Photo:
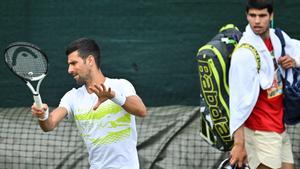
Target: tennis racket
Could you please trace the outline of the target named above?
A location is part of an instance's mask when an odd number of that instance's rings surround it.
[[[230,158],[226,158],[226,159],[222,161],[218,167],[218,169],[250,169],[248,165],[247,163],[245,166],[244,166],[240,168],[235,164],[236,165],[232,166],[230,164]]]
[[[30,43],[26,42],[15,42],[10,44],[5,50],[4,55],[6,64],[14,74],[24,81],[33,94],[33,98],[35,103],[38,108],[42,108],[42,100],[39,91],[42,80],[46,77],[48,69],[48,60],[46,54],[42,52],[40,48]],[[37,82],[36,89],[32,86],[33,82]]]

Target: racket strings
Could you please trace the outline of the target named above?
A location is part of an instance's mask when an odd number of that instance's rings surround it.
[[[38,50],[38,49],[31,46],[18,46],[17,45],[10,47],[6,52],[6,56],[5,54],[7,64],[8,64],[13,71],[20,76],[26,79],[30,80],[34,78],[38,77],[46,73],[47,71],[47,63],[48,63],[47,59],[42,52]]]

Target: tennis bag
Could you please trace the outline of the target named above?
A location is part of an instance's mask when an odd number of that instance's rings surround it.
[[[286,124],[293,125],[300,123],[300,73],[300,68],[291,68],[285,71],[285,75],[286,79],[288,77],[288,73],[292,73],[292,83],[287,80],[285,80],[284,91],[284,121]],[[282,33],[280,28],[276,28],[275,30],[275,34],[277,35],[281,42],[282,47],[282,51],[281,56],[285,56],[285,40]]]
[[[201,99],[205,104],[205,108],[200,110],[200,118],[201,124],[200,134],[210,145],[222,151],[229,151],[233,144],[233,140],[230,135],[229,122],[230,113],[229,108],[229,97],[228,74],[231,56],[235,48],[240,47],[244,47],[249,49],[253,52],[258,64],[258,72],[260,67],[260,62],[258,53],[253,47],[248,44],[237,45],[242,35],[238,28],[232,24],[228,24],[221,28],[218,34],[210,41],[199,49],[196,58],[198,62],[198,69],[200,81],[200,95]]]

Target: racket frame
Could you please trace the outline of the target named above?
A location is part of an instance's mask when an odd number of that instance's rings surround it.
[[[5,57],[5,62],[6,64],[9,68],[11,72],[21,79],[25,83],[32,93],[33,94],[33,98],[35,103],[38,108],[42,108],[42,101],[41,97],[39,93],[40,86],[43,80],[46,76],[48,72],[48,69],[49,61],[47,56],[40,48],[33,44],[28,42],[14,42],[10,44],[9,45],[5,50],[4,52],[4,56],[5,56],[8,54],[7,52],[10,48],[15,47],[27,47],[32,48],[36,50],[41,53],[46,60],[46,72],[39,76],[31,78],[31,79],[20,76],[18,73],[16,73],[8,62],[7,58]],[[37,84],[36,89],[34,89],[33,85],[29,82],[35,82],[33,81],[38,81]]]

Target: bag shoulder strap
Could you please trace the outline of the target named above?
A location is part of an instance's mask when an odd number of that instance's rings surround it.
[[[251,45],[247,43],[241,43],[243,44],[239,44],[236,48],[235,50],[239,48],[245,48],[250,50],[253,54],[254,55],[257,66],[257,73],[261,72],[260,71],[261,66],[261,62],[259,54],[257,50]]]
[[[281,56],[284,56],[285,54],[285,47],[286,45],[285,40],[283,36],[282,31],[280,28],[276,28],[275,31],[275,33],[280,40],[282,48]]]
[[[276,36],[280,39],[281,45],[282,47],[281,56],[284,56],[286,54],[285,49],[286,44],[285,41],[282,31],[280,28],[275,28],[275,32]],[[287,86],[289,85],[287,79],[285,82],[286,87]],[[287,78],[287,74],[288,72],[286,69],[285,74],[285,78]]]

